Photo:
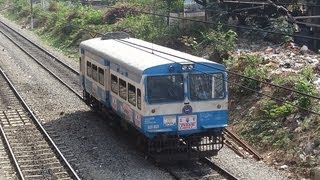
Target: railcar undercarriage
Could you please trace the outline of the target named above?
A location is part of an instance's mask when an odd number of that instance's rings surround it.
[[[224,137],[221,129],[216,131],[213,131],[197,134],[190,136],[168,136],[160,135],[153,139],[148,141],[148,154],[157,161],[180,160],[196,160],[203,157],[212,156],[217,155],[218,151],[223,147]]]
[[[222,128],[201,133],[183,136],[172,135],[164,134],[160,134],[153,138],[149,139],[141,133],[131,126],[124,120],[112,111],[110,111],[104,107],[101,103],[88,93],[84,91],[84,99],[86,103],[95,109],[109,115],[118,116],[118,118],[109,118],[112,119],[119,119],[115,122],[119,122],[118,126],[126,130],[130,129],[135,137],[136,145],[140,150],[144,151],[147,155],[153,159],[158,162],[164,162],[186,160],[195,160],[199,159],[203,157],[213,156],[217,155],[218,151],[223,147],[224,143],[223,129]]]

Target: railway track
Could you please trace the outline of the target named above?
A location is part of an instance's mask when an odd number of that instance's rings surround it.
[[[0,148],[0,153],[7,155],[10,159],[10,161],[5,160],[1,161],[2,167],[7,167],[8,171],[4,171],[10,176],[13,176],[12,167],[13,165],[14,168],[19,179],[80,179],[56,145],[48,134],[44,129],[38,119],[36,118],[31,110],[18,93],[13,85],[4,73],[2,69],[0,69],[0,90],[1,94],[0,99],[1,104],[0,115],[0,132],[2,141],[5,145],[2,150]],[[11,160],[12,165],[9,164]]]
[[[30,40],[9,26],[4,23],[5,22],[0,21],[0,32],[5,36],[20,49],[37,63],[52,75],[59,81],[64,84],[67,88],[75,93],[80,98],[82,98],[82,91],[80,87],[78,78],[79,72],[46,50]]]
[[[237,180],[238,178],[233,175],[229,172],[213,163],[209,158],[203,158],[198,161],[194,162],[190,161],[191,162],[179,162],[175,164],[167,165],[164,167],[175,179],[180,180],[202,180],[200,179],[207,180],[214,180],[218,179]]]
[[[41,66],[45,69],[54,77],[70,90],[74,93],[81,99],[83,99],[80,90],[78,83],[78,77],[79,73],[71,67],[58,58],[53,55],[49,52],[26,38],[24,36],[2,22],[0,22],[0,28],[6,29],[7,32],[0,31],[3,34],[33,59]],[[187,166],[181,169],[181,167],[168,167],[170,173],[177,179],[195,179],[199,178],[212,179],[216,179],[217,177],[226,179],[237,179],[229,173],[216,165],[210,161],[210,158],[205,158],[200,161],[194,164],[200,167],[204,167],[206,163],[206,168],[208,168],[212,171],[216,171],[209,175],[204,175],[198,167],[198,170],[194,170],[195,166],[189,166],[189,171]],[[227,134],[227,142],[242,142],[238,136]],[[38,51],[43,51],[43,58],[37,58],[32,55],[40,52]],[[240,150],[229,145],[229,147],[237,153],[241,152]],[[245,150],[250,150],[253,148],[245,148],[248,144],[242,143]],[[31,43],[33,47],[29,48],[24,48],[31,46],[26,43]],[[226,130],[226,134],[231,131]],[[18,40],[24,42],[24,45]],[[15,38],[20,39],[15,41]],[[13,30],[13,33],[9,32]],[[55,74],[60,74],[59,76]]]
[[[242,157],[245,158],[248,156],[244,153],[247,153],[252,156],[258,161],[263,159],[263,158],[258,152],[248,145],[245,141],[241,140],[241,138],[234,133],[228,128],[227,127],[224,131],[225,139],[225,144],[237,154]]]

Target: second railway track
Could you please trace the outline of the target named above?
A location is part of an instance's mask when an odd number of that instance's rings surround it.
[[[19,179],[79,179],[77,174],[70,165],[50,137],[43,128],[40,123],[26,104],[2,70],[0,68],[0,90],[1,94],[0,99],[1,103],[0,116],[0,132],[2,141],[5,145],[2,151],[0,147],[0,153],[5,154],[11,159],[10,161],[6,160],[2,160],[1,163],[2,167],[7,167],[6,177],[10,178],[16,174]],[[14,168],[17,173],[12,173]],[[8,162],[12,161],[12,167]]]
[[[79,75],[78,71],[74,69],[68,65],[58,58],[53,55],[49,52],[27,38],[3,22],[0,21],[0,32],[26,54],[30,57],[51,74],[58,80],[66,86],[80,97],[82,93],[79,83],[78,79],[78,75]]]

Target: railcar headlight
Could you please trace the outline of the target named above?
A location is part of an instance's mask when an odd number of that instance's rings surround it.
[[[188,67],[187,65],[182,65],[182,71],[186,71]]]
[[[194,69],[194,65],[190,64],[183,64],[182,67],[182,71],[190,71]]]
[[[187,69],[190,71],[193,70],[194,66],[192,65],[188,65]]]

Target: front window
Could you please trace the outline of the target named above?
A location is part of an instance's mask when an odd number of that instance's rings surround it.
[[[190,99],[195,101],[208,100],[218,98],[222,98],[225,96],[224,91],[224,83],[223,74],[221,73],[216,73],[214,74],[190,74],[189,79]]]
[[[159,103],[172,102],[176,102],[183,101],[184,99],[184,90],[183,75],[179,74],[181,75],[158,76],[153,76],[147,77],[147,98],[149,103]]]

